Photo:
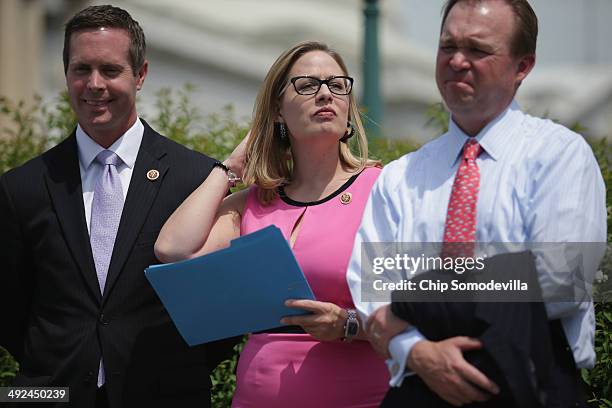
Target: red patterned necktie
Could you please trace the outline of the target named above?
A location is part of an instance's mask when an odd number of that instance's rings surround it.
[[[481,147],[475,139],[468,139],[463,148],[463,154],[460,165],[457,171],[451,193],[447,213],[444,235],[444,243],[442,253],[442,257],[472,257],[474,253],[474,243],[476,238],[477,206],[480,179],[480,175],[476,160],[481,151]]]

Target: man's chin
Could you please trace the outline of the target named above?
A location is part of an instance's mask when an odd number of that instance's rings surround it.
[[[103,118],[97,117],[99,118],[90,118],[85,121],[79,121],[79,123],[83,129],[89,134],[107,131],[113,127],[110,118]]]
[[[90,126],[95,127],[104,127],[109,126],[112,122],[113,118],[109,111],[104,111],[102,112],[90,112],[87,116],[87,121]]]
[[[454,114],[465,112],[474,111],[474,102],[473,98],[465,96],[461,98],[453,98],[445,99],[445,103],[450,112]]]

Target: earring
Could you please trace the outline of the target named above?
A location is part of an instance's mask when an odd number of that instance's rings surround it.
[[[286,140],[287,138],[287,131],[284,123],[283,122],[279,122],[279,126],[280,136],[281,140]]]
[[[342,142],[348,142],[348,138],[349,139],[354,135],[355,131],[355,130],[351,122],[349,120],[347,123],[347,130],[343,137],[339,140]]]

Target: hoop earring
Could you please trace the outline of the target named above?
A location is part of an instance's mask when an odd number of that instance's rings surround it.
[[[355,130],[351,122],[349,120],[347,123],[347,130],[343,137],[339,140],[342,142],[343,142],[347,143],[350,138],[354,135],[355,131]]]

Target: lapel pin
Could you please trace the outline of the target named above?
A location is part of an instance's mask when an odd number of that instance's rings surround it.
[[[351,203],[352,199],[352,194],[348,192],[346,192],[341,194],[340,199],[341,203],[346,205]]]
[[[154,169],[150,169],[146,174],[147,179],[151,181],[154,181],[158,179],[160,174],[158,170]]]

